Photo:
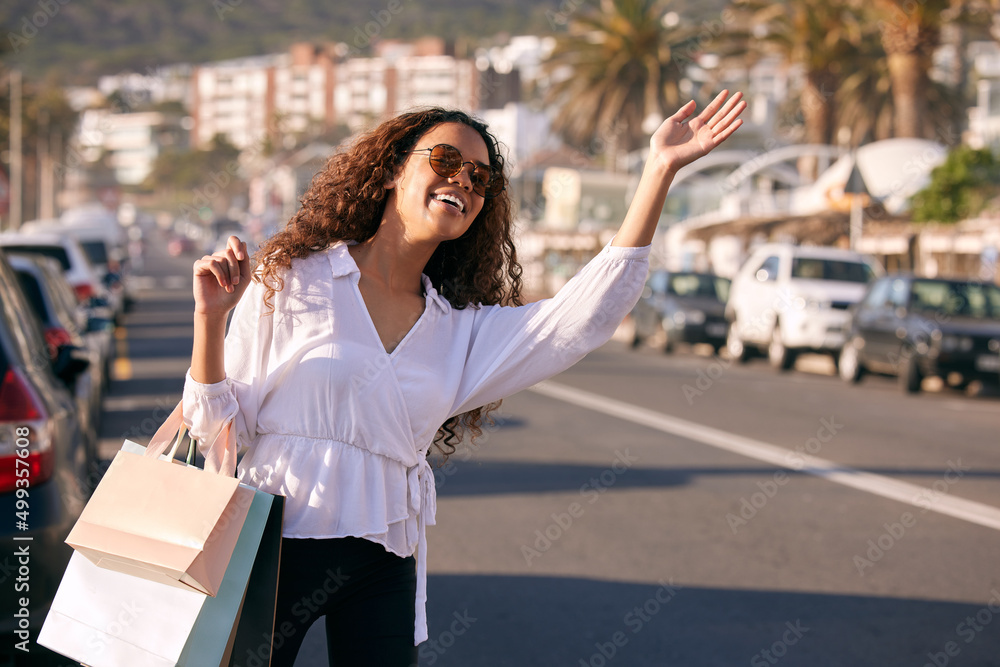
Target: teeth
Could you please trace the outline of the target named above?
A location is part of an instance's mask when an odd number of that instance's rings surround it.
[[[457,197],[453,195],[447,194],[438,194],[440,195],[435,195],[435,199],[439,201],[444,201],[452,203],[461,211],[459,212],[464,212],[464,205],[462,201]]]

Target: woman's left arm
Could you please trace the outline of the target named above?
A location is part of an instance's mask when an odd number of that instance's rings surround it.
[[[728,91],[723,90],[697,117],[691,118],[697,105],[692,100],[661,124],[651,137],[649,154],[635,195],[624,220],[611,245],[622,247],[642,247],[651,243],[671,183],[678,170],[710,152],[728,138],[743,122],[738,117],[747,106],[740,92],[727,99]]]

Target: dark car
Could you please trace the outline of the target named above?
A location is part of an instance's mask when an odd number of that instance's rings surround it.
[[[664,352],[672,352],[677,343],[703,343],[711,345],[717,354],[725,344],[729,327],[724,314],[730,283],[728,279],[709,273],[658,270],[651,274],[641,297],[631,314],[636,327],[632,347],[636,347],[662,330],[665,335]]]
[[[77,400],[77,413],[91,463],[97,463],[97,437],[105,379],[104,374],[106,367],[99,345],[88,338],[86,316],[80,309],[62,272],[55,260],[39,255],[22,255],[11,253],[6,256],[18,277],[23,294],[42,324],[44,339],[54,363],[71,364],[75,358],[86,361],[86,370],[72,378],[67,384]],[[60,360],[58,355],[65,355],[66,359]]]
[[[24,298],[18,280],[4,256],[0,252],[0,511],[4,517],[0,537],[8,547],[0,558],[0,578],[6,592],[0,599],[0,635],[3,639],[0,662],[25,655],[16,648],[23,640],[31,651],[30,664],[45,653],[34,642],[72,551],[63,541],[80,514],[89,494],[87,460],[73,398],[63,382],[84,368],[64,360],[54,366],[46,345],[42,326]]]
[[[856,383],[867,372],[897,375],[904,390],[911,393],[919,392],[923,378],[935,376],[952,385],[963,387],[975,380],[994,385],[1000,384],[1000,287],[989,283],[896,275],[882,278],[873,283],[863,299],[853,310],[848,341],[841,352],[839,370],[841,378]]]

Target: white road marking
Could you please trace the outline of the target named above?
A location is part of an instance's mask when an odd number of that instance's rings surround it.
[[[702,425],[600,395],[545,380],[530,389],[534,392],[674,435],[699,442],[743,456],[815,476],[852,488],[996,530],[1000,530],[1000,508],[956,497],[927,488],[841,465],[832,461]]]

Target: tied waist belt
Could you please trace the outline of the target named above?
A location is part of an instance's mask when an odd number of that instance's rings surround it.
[[[415,643],[426,641],[428,636],[426,609],[427,593],[427,553],[426,526],[436,524],[436,491],[433,472],[425,458],[419,464],[407,470],[407,478],[410,504],[416,515],[416,564]]]

